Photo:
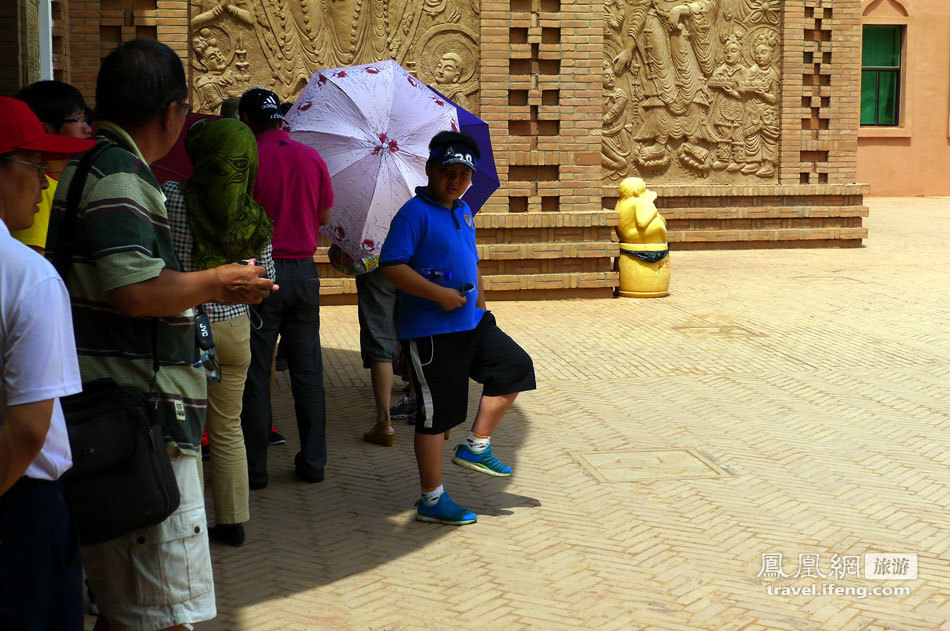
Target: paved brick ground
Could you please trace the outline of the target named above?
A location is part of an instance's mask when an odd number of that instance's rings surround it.
[[[226,629],[438,630],[454,628],[506,629],[731,630],[950,630],[950,478],[948,361],[950,357],[950,199],[871,200],[870,238],[863,249],[674,253],[672,295],[665,299],[504,303],[491,304],[502,326],[533,355],[540,388],[521,397],[495,437],[496,453],[516,470],[509,480],[490,479],[447,465],[445,485],[455,499],[480,513],[477,525],[456,528],[417,523],[411,507],[418,494],[408,426],[397,426],[397,445],[385,449],[359,441],[373,414],[368,372],[360,367],[355,306],[322,310],[328,394],[330,463],[324,484],[304,485],[291,477],[295,438],[289,385],[278,382],[278,424],[290,443],[270,450],[271,486],[253,494],[247,544],[241,549],[213,546],[219,617],[199,631]],[[819,555],[818,571],[829,574],[832,555],[862,556],[873,551],[918,553],[919,579],[883,582],[848,576],[824,582],[847,588],[910,587],[909,595],[769,595],[767,585],[799,588],[823,582],[812,578],[763,579],[763,555],[782,554],[785,574],[800,570],[799,554]]]

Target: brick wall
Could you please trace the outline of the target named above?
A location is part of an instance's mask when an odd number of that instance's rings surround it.
[[[69,37],[69,13],[68,8],[69,0],[54,0],[51,4],[51,15],[53,22],[52,43],[53,65],[54,78],[61,81],[69,82],[71,78],[71,71]]]
[[[21,57],[20,44],[21,40],[20,31],[19,2],[8,2],[0,3],[0,33],[4,33],[0,41],[0,95],[11,95],[20,87],[21,79],[20,61]]]
[[[94,104],[95,83],[100,61],[100,2],[96,0],[68,0],[67,12],[68,26],[67,25],[69,55],[64,74],[73,85],[81,91],[89,104]]]
[[[188,23],[188,0],[111,0],[107,2],[96,0],[61,0],[67,10],[63,14],[68,23],[63,25],[64,32],[69,34],[64,46],[69,52],[69,62],[64,74],[82,92],[89,103],[94,103],[95,83],[101,59],[120,43],[138,38],[158,39],[173,48],[180,56],[187,72],[190,72],[187,43]]]
[[[478,216],[479,248],[486,288],[493,298],[502,292],[511,297],[529,297],[543,289],[542,295],[609,295],[617,279],[610,260],[618,251],[613,234],[616,216],[601,211],[601,70],[603,51],[603,3],[574,0],[484,0],[481,5],[481,116],[491,125],[494,149],[502,187]]]
[[[482,2],[481,51],[481,115],[491,125],[496,158],[502,180],[502,194],[495,197],[485,209],[490,212],[532,212],[587,211],[599,209],[600,203],[597,187],[590,185],[600,179],[600,63],[602,32],[602,7],[596,3],[567,0],[486,0]]]
[[[602,65],[604,57],[604,3],[575,0],[481,0],[480,114],[490,125],[502,188],[478,215],[479,245],[490,293],[516,297],[567,295],[603,295],[617,284],[611,261],[617,253],[614,206],[617,188],[601,186]],[[867,235],[863,224],[865,187],[855,185],[860,49],[860,0],[784,0],[782,7],[782,78],[780,159],[777,184],[741,186],[706,185],[692,181],[654,186],[660,196],[657,203],[669,220],[672,248],[856,245]],[[120,42],[135,37],[155,37],[175,48],[188,69],[188,0],[57,0],[60,10],[61,53],[70,59],[58,68],[92,100],[99,59]],[[352,300],[353,282],[328,267],[323,247],[317,254],[325,279],[322,291],[341,300]],[[13,26],[16,15],[4,7],[0,19]]]
[[[780,180],[782,184],[846,184],[855,182],[858,120],[860,95],[860,2],[856,0],[785,0],[784,35],[782,126]]]
[[[157,39],[171,47],[180,57],[184,66],[188,80],[188,86],[192,85],[191,76],[191,66],[189,62],[188,34],[189,14],[189,6],[187,0],[157,0],[155,8],[140,18],[136,14],[136,19],[155,27]]]

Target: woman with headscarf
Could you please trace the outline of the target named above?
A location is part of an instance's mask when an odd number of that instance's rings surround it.
[[[237,119],[200,120],[189,129],[184,146],[195,171],[187,183],[166,182],[163,186],[175,250],[185,272],[207,269],[229,262],[257,259],[270,278],[275,278],[270,245],[273,224],[252,195],[259,163],[256,142],[250,129]],[[216,525],[209,529],[210,537],[236,547],[244,542],[243,523],[249,519],[248,472],[240,414],[247,370],[250,363],[250,313],[247,305],[229,306],[207,303],[201,306],[210,320],[220,371],[220,382],[209,388],[206,426],[211,447],[212,488]]]

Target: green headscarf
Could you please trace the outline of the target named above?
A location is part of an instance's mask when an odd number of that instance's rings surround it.
[[[222,118],[198,120],[188,131],[184,146],[194,168],[194,173],[185,186],[184,195],[189,223],[195,238],[193,257],[195,266],[200,269],[206,269],[238,260],[257,257],[271,239],[273,224],[263,209],[252,197],[258,166],[258,155],[255,137],[245,124],[235,119]]]

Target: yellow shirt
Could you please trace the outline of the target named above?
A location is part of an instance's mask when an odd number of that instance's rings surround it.
[[[38,206],[39,210],[34,217],[34,222],[31,227],[11,233],[13,237],[28,246],[37,247],[45,249],[52,202],[58,182],[47,174],[46,177],[49,185],[42,193],[42,199]]]

